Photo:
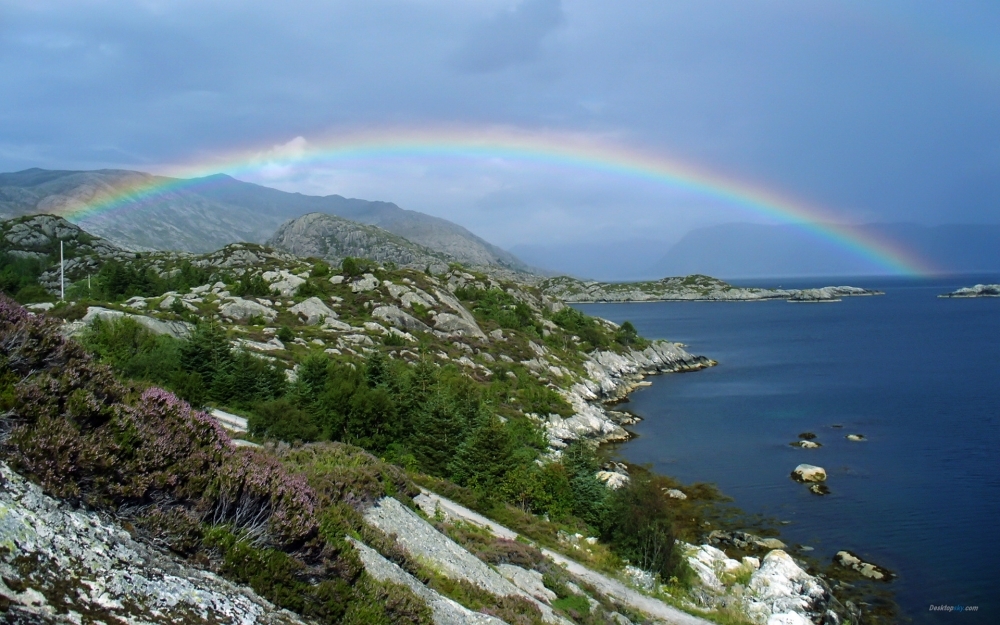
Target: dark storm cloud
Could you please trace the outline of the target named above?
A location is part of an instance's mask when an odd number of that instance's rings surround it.
[[[805,3],[798,1],[643,2],[592,0],[369,0],[365,2],[96,1],[0,0],[0,169],[116,166],[142,169],[165,163],[186,163],[232,149],[263,150],[301,136],[312,143],[331,130],[361,127],[485,124],[592,134],[643,147],[824,206],[844,221],[997,222],[1000,199],[1000,43],[1000,15],[994,3],[872,2]],[[599,238],[608,228],[671,240],[693,225],[758,216],[639,180],[570,171],[546,171],[457,163],[362,164],[333,170],[297,171],[266,181],[282,188],[384,199],[450,218],[504,245],[568,233]]]

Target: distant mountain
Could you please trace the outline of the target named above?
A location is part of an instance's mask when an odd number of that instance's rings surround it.
[[[887,273],[885,267],[817,234],[807,232],[797,226],[730,223],[693,230],[676,243],[652,268],[652,273],[662,275],[683,275],[699,273],[729,278],[756,277],[871,275]],[[954,273],[1000,272],[1000,225],[953,225],[925,226],[905,224],[870,224],[857,227],[858,231],[879,240],[940,271]]]
[[[327,213],[380,228],[470,265],[493,265],[522,270],[529,269],[518,258],[478,237],[457,224],[415,211],[404,210],[392,203],[345,198],[339,195],[311,196],[286,192],[240,181],[223,174],[190,180],[173,179],[127,170],[65,171],[31,169],[20,172],[0,174],[0,219],[39,213],[72,214],[73,210],[107,198],[118,196],[129,189],[157,186],[158,192],[147,197],[137,196],[121,208],[87,218],[84,223],[87,230],[125,247],[206,252],[236,241],[263,242],[285,221],[313,212]]]
[[[301,257],[319,257],[337,264],[347,256],[368,258],[382,263],[391,262],[401,267],[412,267],[422,269],[430,265],[437,273],[445,272],[448,264],[456,261],[454,257],[414,243],[381,228],[322,213],[312,213],[283,223],[267,244],[273,247]]]

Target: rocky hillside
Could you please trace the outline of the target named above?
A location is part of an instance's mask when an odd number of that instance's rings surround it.
[[[89,231],[123,247],[149,250],[212,251],[234,242],[264,242],[283,222],[309,213],[320,212],[375,226],[469,265],[496,266],[520,270],[529,269],[519,259],[483,240],[457,224],[421,213],[402,209],[392,203],[350,199],[335,195],[321,197],[290,193],[239,181],[223,174],[190,180],[171,179],[128,170],[62,171],[32,169],[19,172],[0,174],[0,219],[42,213],[63,214],[124,192],[154,186],[158,190],[152,195],[135,194],[133,200],[111,212],[88,217],[81,223]]]
[[[457,258],[414,243],[380,228],[321,213],[313,213],[285,222],[266,243],[271,246],[298,256],[321,258],[338,265],[346,257],[358,257],[372,260],[380,264],[391,263],[400,267],[422,268],[431,267],[432,271],[439,273],[446,271],[448,264],[458,262]]]
[[[809,289],[768,289],[748,287],[736,287],[716,278],[696,274],[682,277],[669,277],[656,281],[628,283],[605,283],[593,281],[583,281],[566,276],[542,280],[539,285],[540,290],[548,296],[561,301],[573,303],[664,301],[745,301],[782,300],[806,302],[839,301],[842,297],[877,295],[883,292],[847,286],[837,286]]]
[[[612,406],[650,374],[695,371],[715,364],[669,341],[646,341],[632,328],[585,315],[529,284],[496,272],[451,266],[441,273],[355,260],[337,265],[253,244],[233,244],[210,254],[128,253],[113,250],[89,289],[78,279],[68,291],[71,302],[33,304],[29,313],[0,296],[0,461],[0,530],[18,538],[0,553],[0,610],[26,623],[82,620],[215,623],[272,622],[554,624],[705,623],[702,617],[740,623],[840,621],[851,614],[832,597],[850,589],[811,575],[796,549],[759,537],[708,546],[723,517],[712,488],[685,484],[596,456],[592,444],[626,439],[635,417]],[[193,600],[163,598],[183,585]],[[20,556],[33,549],[45,554],[31,562]],[[51,221],[56,239],[71,231]],[[196,615],[187,608],[198,601],[208,604]]]

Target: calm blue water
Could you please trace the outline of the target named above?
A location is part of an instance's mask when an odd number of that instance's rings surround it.
[[[845,548],[900,574],[892,586],[905,613],[916,623],[1000,623],[1000,299],[943,300],[936,294],[998,277],[980,276],[928,281],[868,278],[809,280],[808,285],[849,284],[884,290],[886,295],[825,304],[792,304],[787,302],[602,304],[580,306],[583,311],[619,322],[630,319],[644,336],[685,342],[691,351],[718,360],[719,366],[701,372],[652,377],[653,385],[635,392],[625,407],[645,419],[633,429],[640,436],[621,447],[619,454],[632,463],[652,463],[656,471],[687,481],[713,482],[747,512],[759,512],[791,523],[781,529],[786,542],[814,546],[812,555],[829,562],[835,552]],[[802,461],[826,467],[831,495],[819,498],[789,479],[790,471]],[[804,450],[788,446],[804,430],[816,433],[822,449]],[[930,604],[979,606],[979,612],[947,615],[927,611]],[[869,441],[854,444],[843,437],[852,432],[863,433]],[[786,279],[783,287],[807,285]]]

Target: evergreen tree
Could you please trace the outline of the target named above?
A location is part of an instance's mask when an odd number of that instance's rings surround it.
[[[211,323],[199,323],[192,336],[181,348],[180,360],[182,369],[188,373],[197,373],[206,388],[211,388],[218,373],[222,371],[231,363],[233,358],[229,341],[225,330],[217,324]]]
[[[464,420],[457,412],[453,403],[440,390],[421,405],[413,425],[410,447],[411,451],[424,471],[433,475],[443,476],[447,475],[449,464],[465,438],[467,428]]]
[[[461,485],[468,486],[489,495],[499,492],[502,484],[513,464],[514,449],[510,435],[505,426],[495,414],[484,414],[459,448],[452,466],[453,478]]]

